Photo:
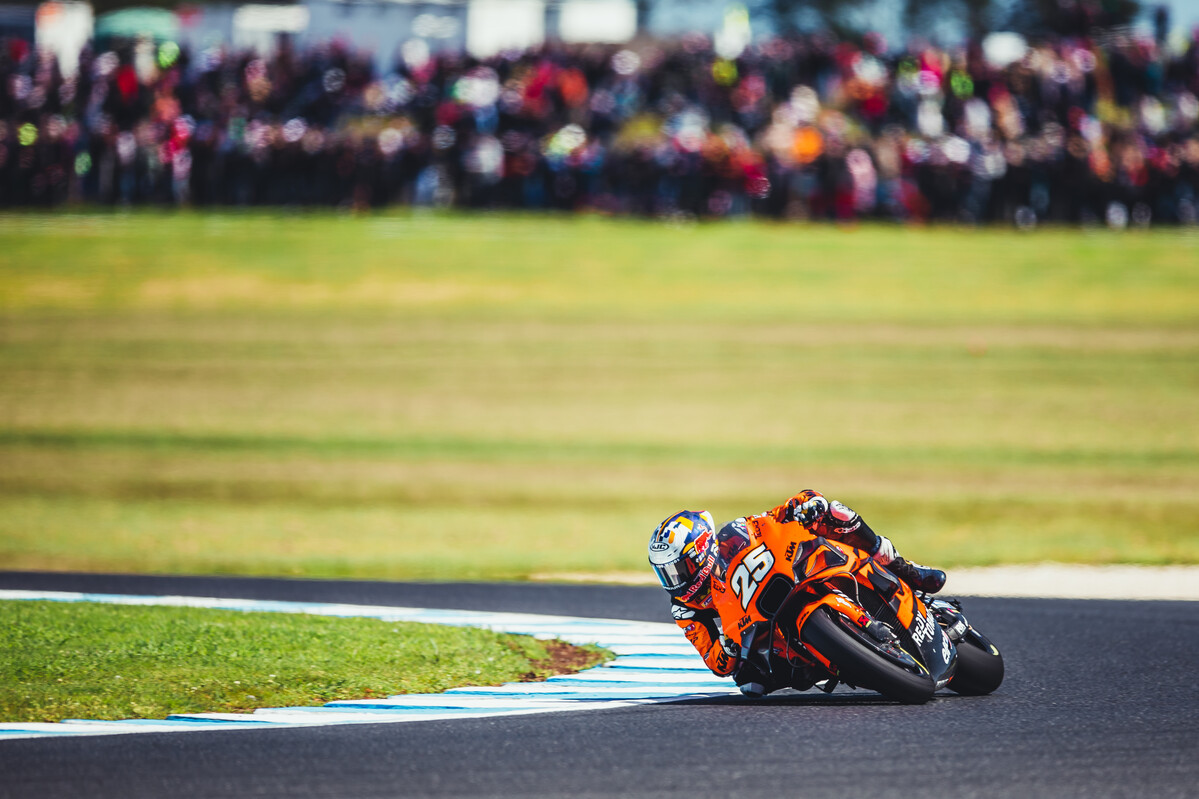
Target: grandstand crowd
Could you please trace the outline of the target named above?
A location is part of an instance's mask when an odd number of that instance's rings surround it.
[[[756,42],[734,59],[721,58],[705,37],[630,46],[552,46],[483,60],[431,54],[413,42],[387,74],[376,74],[369,56],[337,43],[299,53],[285,46],[269,58],[217,48],[190,53],[172,44],[130,43],[83,53],[77,75],[65,78],[52,58],[15,39],[0,46],[0,206],[118,205],[379,207],[398,204],[471,208],[556,209],[653,216],[706,218],[750,214],[778,218],[922,220],[972,223],[1188,224],[1199,222],[1199,37],[1183,48],[1129,35],[1033,42],[1012,63],[997,63],[978,44],[950,50],[922,44],[894,53],[875,35],[853,43],[820,34]]]

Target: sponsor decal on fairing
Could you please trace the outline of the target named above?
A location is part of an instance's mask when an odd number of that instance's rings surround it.
[[[931,642],[933,637],[933,623],[923,614],[915,613],[912,627],[912,634],[914,639],[917,643],[926,642]]]

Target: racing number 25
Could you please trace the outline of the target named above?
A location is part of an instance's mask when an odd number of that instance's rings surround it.
[[[743,609],[747,609],[750,601],[761,581],[773,566],[775,558],[764,542],[746,554],[741,563],[734,571],[730,580],[731,589],[741,602]]]

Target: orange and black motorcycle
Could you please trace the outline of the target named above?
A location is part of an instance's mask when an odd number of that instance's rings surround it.
[[[996,690],[1004,678],[1003,660],[998,648],[968,623],[957,600],[936,599],[916,592],[862,550],[809,533],[798,524],[768,525],[769,529],[755,530],[755,517],[748,518],[746,528],[719,535],[712,594],[728,638],[741,643],[740,685],[761,679],[763,691],[789,687],[805,690],[815,686],[829,693],[839,684],[874,690],[901,703],[924,704],[942,686],[961,694],[982,695]]]

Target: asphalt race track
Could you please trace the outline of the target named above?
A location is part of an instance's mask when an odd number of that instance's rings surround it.
[[[569,796],[1038,797],[1195,797],[1199,789],[1199,603],[1008,599],[967,599],[968,617],[1004,651],[1008,678],[992,697],[966,698],[947,693],[921,707],[895,706],[868,692],[782,693],[756,702],[727,698],[574,713],[377,725],[0,741],[0,797],[218,797]],[[475,609],[666,621],[666,603],[659,589],[552,585],[465,585],[0,573],[0,588],[140,594],[170,594]]]

